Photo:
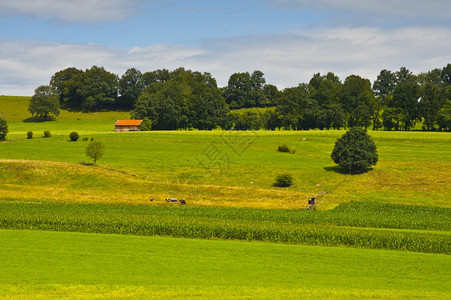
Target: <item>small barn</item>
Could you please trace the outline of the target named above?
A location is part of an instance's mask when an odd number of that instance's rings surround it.
[[[115,126],[115,131],[118,132],[141,131],[139,127],[143,121],[144,120],[119,120],[114,124]]]

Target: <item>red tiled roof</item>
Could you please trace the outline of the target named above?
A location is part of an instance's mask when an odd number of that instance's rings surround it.
[[[113,125],[118,126],[138,126],[144,121],[142,120],[119,120]]]

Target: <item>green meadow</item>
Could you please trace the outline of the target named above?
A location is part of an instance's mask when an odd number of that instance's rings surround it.
[[[191,205],[224,206],[264,208],[305,208],[308,197],[320,195],[319,207],[323,209],[333,208],[340,203],[350,201],[376,201],[417,205],[429,205],[450,206],[451,168],[451,135],[447,133],[401,132],[369,132],[378,147],[379,162],[373,169],[364,174],[354,176],[342,173],[329,157],[336,139],[345,131],[297,131],[256,132],[196,131],[114,133],[114,120],[73,120],[36,123],[10,122],[9,142],[0,143],[0,179],[5,176],[14,177],[7,181],[2,180],[5,190],[4,197],[15,198],[70,201],[76,195],[75,201],[120,202],[144,204],[153,196],[158,204],[166,198],[173,197],[186,199]],[[88,143],[83,138],[99,140],[105,144],[105,154],[96,167],[83,166],[80,162],[89,162],[84,151]],[[271,186],[279,173],[292,173],[295,182],[291,188],[278,188]],[[277,146],[285,143],[296,150],[295,154],[277,152]],[[77,131],[80,135],[80,141],[69,142],[70,131]],[[26,140],[26,131],[34,131],[34,139]],[[43,130],[50,130],[52,137],[42,138]]]
[[[0,297],[39,298],[166,298],[171,297],[194,298],[260,298],[264,299],[285,298],[390,298],[394,299],[417,298],[445,299],[449,297],[451,260],[449,255],[430,254],[360,249],[302,246],[265,243],[251,243],[231,241],[214,241],[149,237],[30,231],[0,230],[0,236],[3,243],[0,249],[2,264],[0,271]]]
[[[9,128],[6,142],[0,142],[0,275],[0,298],[169,298],[419,298],[442,299],[450,298],[451,208],[451,134],[442,132],[399,132],[369,131],[378,149],[379,163],[363,175],[347,175],[332,162],[330,155],[335,142],[345,131],[163,131],[114,133],[114,124],[117,119],[129,119],[129,112],[83,113],[63,110],[56,120],[46,121],[33,118],[27,111],[29,97],[0,96],[0,115],[6,118]],[[94,167],[84,150],[91,139],[105,143],[105,154]],[[276,176],[282,173],[292,173],[294,182],[290,188],[275,188],[273,184]],[[308,197],[318,196],[317,211],[305,210]],[[277,147],[283,143],[296,150],[294,154],[277,152]],[[186,205],[165,202],[172,197],[186,200]],[[69,135],[73,130],[81,134],[78,141],[70,142]],[[42,138],[47,129],[53,135],[49,138]],[[29,131],[34,132],[33,139],[26,139]]]

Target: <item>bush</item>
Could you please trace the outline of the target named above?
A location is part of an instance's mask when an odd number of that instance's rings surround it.
[[[347,172],[352,174],[363,173],[371,166],[376,164],[378,160],[378,155],[376,150],[376,146],[371,138],[365,129],[357,128],[352,128],[344,134],[341,138],[337,139],[332,153],[331,158]]]
[[[294,154],[296,153],[296,149],[288,147],[286,144],[283,144],[278,146],[278,150],[276,151],[283,152]]]
[[[2,141],[6,139],[6,136],[9,131],[8,130],[8,126],[6,120],[2,117],[0,115],[0,141]]]
[[[45,130],[47,131],[44,131],[44,137],[47,138],[51,137],[52,135],[49,130]]]
[[[89,137],[85,137],[81,140],[86,141],[90,140],[87,138]]]
[[[79,138],[79,134],[76,132],[71,132],[69,136],[71,141],[77,141]]]
[[[275,182],[273,185],[273,186],[278,187],[288,187],[292,185],[293,181],[292,175],[288,173],[283,173],[285,174],[279,174],[276,178]]]
[[[33,133],[34,132],[30,131],[28,132],[27,133],[27,139],[32,139],[33,137]]]
[[[152,126],[152,122],[149,118],[145,117],[139,128],[140,128],[140,131],[150,131]]]
[[[282,152],[290,152],[290,148],[285,144],[281,145],[280,146],[279,144],[278,149],[277,151]]]

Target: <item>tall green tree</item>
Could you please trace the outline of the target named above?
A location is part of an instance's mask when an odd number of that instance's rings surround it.
[[[451,131],[451,85],[447,86],[441,90],[441,98],[443,102],[438,114],[437,121],[440,130]]]
[[[427,83],[432,83],[438,86],[438,87],[442,87],[445,85],[444,78],[442,78],[442,70],[437,68],[430,71],[423,73],[418,74],[416,80],[420,85],[423,85]]]
[[[405,67],[401,67],[399,71],[395,72],[396,79],[397,83],[404,82],[412,81],[415,80],[415,76],[409,69]]]
[[[118,76],[107,71],[102,67],[93,66],[91,69],[86,70],[80,93],[83,99],[82,108],[85,111],[93,111],[102,109],[115,107],[118,94],[118,84],[119,80]]]
[[[50,85],[57,91],[60,97],[60,104],[70,107],[77,108],[81,108],[84,99],[80,92],[83,84],[85,72],[84,71],[71,67],[57,72],[53,75],[50,81]]]
[[[430,82],[428,82],[422,86],[420,92],[420,99],[419,106],[420,116],[424,118],[424,123],[426,126],[427,130],[432,130],[436,121],[437,121],[439,112],[442,105],[440,97],[440,90],[438,86]]]
[[[160,82],[164,82],[170,80],[172,76],[170,71],[166,69],[159,69],[149,72],[145,72],[142,76],[143,82],[145,87],[149,86],[151,83]]]
[[[254,99],[251,99],[251,95],[250,97],[252,86],[251,78],[250,73],[246,72],[244,73],[235,73],[231,75],[228,81],[228,84],[224,91],[224,96],[227,104],[233,109],[247,107],[251,107],[255,105]]]
[[[262,94],[261,98],[259,100],[259,106],[266,107],[275,107],[279,98],[281,94],[277,87],[271,84],[265,84],[263,87],[261,94]]]
[[[446,86],[447,85],[451,85],[451,64],[446,64],[448,65],[444,67],[441,72],[441,76]]]
[[[285,129],[290,129],[298,130],[303,129],[303,122],[305,119],[305,113],[308,106],[312,101],[311,97],[312,91],[312,87],[307,84],[300,84],[296,87],[284,89],[283,93],[279,100],[276,108],[276,112],[280,118],[282,125]]]
[[[30,100],[28,109],[30,113],[34,116],[36,115],[48,119],[51,114],[58,116],[60,111],[59,110],[60,107],[59,96],[56,90],[50,86],[41,86],[36,89],[34,94]]]
[[[193,79],[191,85],[191,94],[189,97],[188,106],[189,116],[189,125],[195,128],[203,130],[211,130],[221,124],[224,124],[229,109],[220,91],[217,87],[216,80],[208,73],[203,73],[195,72],[193,75]]]
[[[222,95],[217,86],[216,82],[209,73],[194,72],[181,68],[171,72],[170,79],[166,81],[160,81],[151,83],[145,90],[137,102],[135,108],[132,113],[132,117],[137,118],[141,118],[148,117],[152,122],[152,129],[163,130],[172,130],[182,128],[186,129],[191,127],[199,129],[212,129],[224,123],[226,119],[228,108]]]
[[[310,106],[310,110],[315,109],[317,110],[315,124],[313,128],[334,128],[338,129],[344,126],[346,121],[343,108],[340,102],[339,95],[341,91],[342,85],[338,77],[333,72],[329,72],[325,75],[321,76],[320,73],[315,74],[308,84],[313,88],[312,93],[312,97],[316,102],[312,102]]]
[[[383,69],[377,77],[373,85],[373,90],[376,96],[379,96],[381,100],[381,104],[385,106],[387,103],[387,97],[388,97],[393,94],[394,90],[396,86],[397,79],[396,74],[392,73],[391,71],[384,69]]]
[[[0,141],[4,141],[6,138],[7,133],[9,132],[7,123],[4,117],[0,116]]]
[[[227,87],[224,90],[224,97],[227,103],[232,109],[241,108],[257,107],[266,106],[268,101],[267,96],[264,91],[265,85],[265,80],[264,75],[261,71],[257,70],[250,74],[249,72],[239,73],[235,73],[230,76]]]
[[[393,99],[388,106],[397,109],[399,114],[401,114],[401,120],[403,124],[403,129],[408,130],[412,128],[415,124],[419,117],[418,103],[419,93],[419,87],[416,82],[412,81],[403,81],[398,83],[394,91]]]
[[[117,99],[117,103],[119,107],[125,108],[130,110],[134,108],[135,103],[143,91],[145,86],[143,78],[143,74],[138,70],[134,68],[130,68],[122,76],[119,81],[119,98]]]
[[[374,95],[371,89],[371,84],[369,80],[356,75],[351,75],[346,78],[343,84],[340,95],[340,100],[347,117],[347,123],[348,127],[368,127],[371,123],[371,119],[374,108]]]
[[[373,84],[373,90],[375,95],[374,108],[372,117],[373,123],[373,130],[376,130],[382,127],[383,123],[381,123],[382,111],[387,105],[388,101],[392,98],[393,94],[396,84],[397,79],[395,74],[385,69],[380,71],[380,73],[377,78]]]

